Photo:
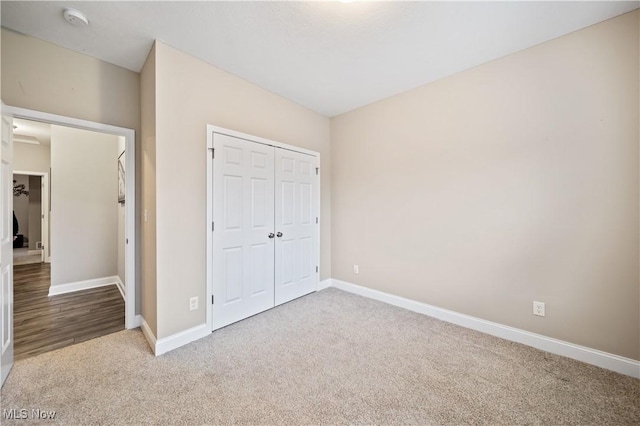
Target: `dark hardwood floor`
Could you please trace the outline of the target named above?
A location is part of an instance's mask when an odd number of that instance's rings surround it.
[[[108,334],[124,329],[125,309],[124,301],[116,285],[108,286],[50,297],[48,297],[50,282],[50,263],[33,264],[14,266],[14,358],[18,360]]]

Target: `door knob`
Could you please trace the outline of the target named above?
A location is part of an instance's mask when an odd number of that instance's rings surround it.
[[[277,232],[276,236],[279,238],[283,236],[282,232]]]
[[[275,233],[269,233],[268,236],[270,239],[273,239],[275,235],[273,234]]]

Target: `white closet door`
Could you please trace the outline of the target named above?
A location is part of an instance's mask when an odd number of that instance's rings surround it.
[[[318,213],[318,180],[316,174],[317,161],[316,157],[283,149],[276,148],[276,153],[275,228],[277,233],[275,249],[275,305],[281,304],[316,290],[318,276],[316,271],[318,242],[316,217]]]
[[[213,183],[214,195],[213,218],[214,222],[213,243],[213,286],[215,301],[213,308],[213,329],[217,329],[273,307],[274,301],[274,147],[219,134],[214,134]]]

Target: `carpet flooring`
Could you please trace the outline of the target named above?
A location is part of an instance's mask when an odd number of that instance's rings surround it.
[[[623,425],[640,424],[640,380],[517,344],[334,289],[328,288],[214,332],[205,338],[156,358],[139,330],[123,331],[17,362],[0,394],[3,411],[2,424],[43,423],[33,418],[31,410],[55,411],[54,422],[64,424],[456,424],[538,424]],[[7,420],[6,412],[24,409],[26,420]]]

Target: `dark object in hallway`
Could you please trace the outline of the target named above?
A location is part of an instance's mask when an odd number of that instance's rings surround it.
[[[13,248],[19,248],[23,247],[24,241],[24,237],[22,234],[18,234],[19,230],[19,224],[15,214],[15,211],[13,211]],[[15,185],[15,181],[14,179],[14,183]]]
[[[13,248],[22,248],[24,244],[24,237],[22,234],[18,234],[14,236],[13,244]]]

